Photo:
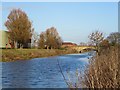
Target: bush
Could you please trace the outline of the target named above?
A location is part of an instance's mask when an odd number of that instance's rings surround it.
[[[84,77],[82,81],[82,83],[85,87],[90,88],[120,88],[120,62],[119,57],[120,59],[120,46],[116,47],[112,47],[105,49],[101,51],[100,55],[97,55],[92,58],[91,59],[88,66],[87,67],[84,73]]]

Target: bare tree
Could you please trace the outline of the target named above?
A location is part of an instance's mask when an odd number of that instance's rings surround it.
[[[98,31],[94,31],[96,32],[92,32],[88,37],[93,44],[95,45],[97,50],[99,49],[99,44],[103,41],[104,37],[103,38],[103,33]]]
[[[32,24],[27,15],[25,12],[19,9],[13,9],[8,16],[8,19],[5,23],[5,25],[9,31],[10,38],[12,41],[16,41],[19,45],[21,47],[22,46],[30,40],[32,36]]]
[[[34,31],[32,37],[32,41],[33,47],[37,47],[38,45],[39,37],[38,33]]]
[[[118,32],[113,32],[115,33],[111,33],[107,38],[109,42],[113,45],[120,44],[120,33]]]

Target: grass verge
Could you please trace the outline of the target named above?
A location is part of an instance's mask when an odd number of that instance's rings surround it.
[[[51,56],[62,55],[66,54],[75,53],[74,51],[70,50],[66,50],[52,49],[46,50],[48,49],[2,49],[2,60],[0,61],[5,62],[7,62],[21,60],[28,60],[34,58],[49,57]]]

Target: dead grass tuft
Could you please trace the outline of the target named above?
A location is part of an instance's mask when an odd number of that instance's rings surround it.
[[[120,47],[110,47],[112,48],[105,49],[101,51],[100,55],[96,55],[95,57],[91,58],[90,63],[86,70],[85,69],[84,78],[82,82],[85,87],[90,88],[120,88],[120,70],[119,72],[120,68],[120,55],[119,50],[120,52]]]

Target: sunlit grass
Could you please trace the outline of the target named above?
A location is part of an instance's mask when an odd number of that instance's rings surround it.
[[[2,52],[2,61],[4,62],[11,61],[22,60],[26,60],[34,58],[45,57],[53,56],[66,54],[73,53],[75,53],[71,50],[66,50],[52,49],[46,50],[48,49],[3,49]]]

